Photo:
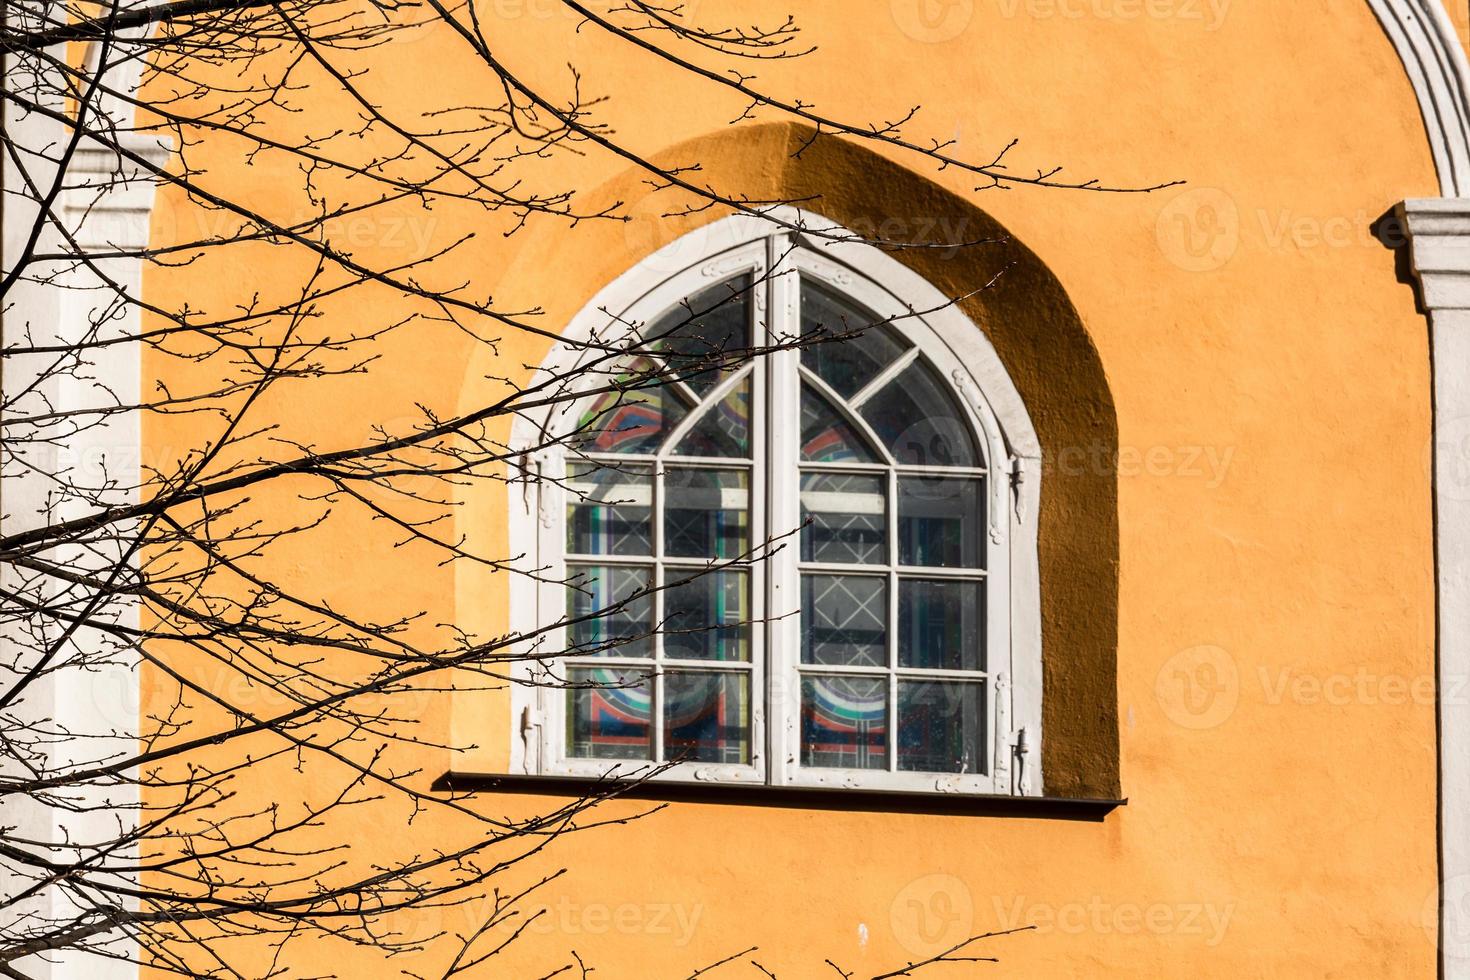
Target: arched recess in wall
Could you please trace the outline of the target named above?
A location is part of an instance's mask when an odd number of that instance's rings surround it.
[[[958,249],[898,249],[893,256],[958,305],[988,338],[1029,411],[1045,461],[1038,518],[1043,662],[1043,761],[1046,795],[1107,798],[1120,796],[1116,675],[1119,541],[1116,477],[1110,465],[1117,448],[1117,419],[1098,354],[1066,292],[1046,264],[976,205],[862,146],[788,123],[738,127],[671,148],[658,159],[669,164],[700,163],[700,180],[751,200],[800,202],[802,208],[867,235],[992,242]],[[629,223],[591,223],[568,235],[563,227],[536,231],[494,285],[498,302],[543,305],[546,325],[564,325],[607,284],[666,244],[728,212],[707,211],[675,219],[663,215],[680,209],[669,193],[650,194],[641,173],[631,173],[603,188],[583,206],[623,201],[635,219]],[[456,580],[456,607],[481,633],[493,633],[510,601],[504,581],[467,566]],[[527,340],[492,363],[488,356],[467,366],[464,404],[483,403],[483,380],[513,363],[530,372],[551,353],[551,342]],[[509,715],[487,720],[482,707],[461,699],[451,709],[456,740],[486,744],[486,726],[509,731]],[[521,505],[511,490],[466,501],[460,513],[468,532],[504,521],[504,507]]]

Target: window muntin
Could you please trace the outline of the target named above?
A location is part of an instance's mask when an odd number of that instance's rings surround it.
[[[764,424],[760,407],[751,396],[757,365],[740,360],[754,329],[753,278],[743,274],[699,291],[645,325],[639,350],[612,367],[606,376],[630,388],[598,394],[580,415],[578,453],[565,466],[566,671],[565,752],[567,759],[674,761],[750,766],[754,755],[751,706],[756,687],[755,627],[762,584],[759,563],[751,562],[752,433]]]
[[[911,312],[874,284],[846,273],[828,275],[831,264],[799,252],[791,263],[801,274],[764,277],[758,260],[743,274],[708,287],[710,263],[686,301],[666,282],[660,303],[641,335],[648,341],[635,372],[663,364],[679,381],[629,397],[601,396],[581,418],[597,422],[584,453],[595,469],[568,461],[567,570],[587,568],[585,589],[614,602],[641,581],[671,585],[721,560],[732,566],[619,608],[601,642],[664,630],[631,646],[636,655],[579,645],[570,626],[564,677],[575,685],[553,712],[541,757],[543,771],[599,772],[615,760],[624,773],[644,763],[681,759],[698,764],[697,774],[680,765],[671,776],[990,791],[996,723],[1006,723],[1008,691],[994,680],[1009,662],[1008,618],[1004,561],[1007,493],[993,484],[987,462],[1001,446],[976,403],[967,403],[946,379],[959,365]],[[688,360],[821,328],[849,339],[696,373]],[[809,519],[794,547],[750,563],[738,556]],[[711,324],[709,296],[740,297],[719,307],[726,315]],[[749,626],[768,597],[773,616],[753,629]],[[622,594],[611,581],[614,568],[626,575]],[[594,526],[607,542],[589,545]]]
[[[803,524],[799,559],[801,655],[796,666],[800,687],[800,764],[803,768],[987,775],[990,757],[984,630],[984,551],[981,532],[987,507],[984,460],[967,412],[924,353],[871,310],[802,275],[798,297],[805,336],[852,337],[804,348],[798,373],[803,420],[797,468]]]

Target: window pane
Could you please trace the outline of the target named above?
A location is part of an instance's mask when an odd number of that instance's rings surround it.
[[[983,465],[983,459],[976,446],[969,422],[944,381],[932,367],[920,360],[907,368],[862,405],[860,412],[901,464],[974,467]]]
[[[804,384],[801,389],[802,428],[801,433],[801,457],[804,461],[827,462],[880,462],[878,456],[872,452],[862,437],[823,396]]]
[[[750,379],[748,376],[736,384],[723,398],[706,408],[690,429],[682,437],[673,451],[673,455],[748,458],[750,451],[749,428],[750,398]]]
[[[749,490],[749,471],[669,467],[665,472],[664,554],[671,557],[736,559],[749,550],[748,522]]]
[[[611,467],[581,463],[568,465],[567,547],[570,553],[627,556],[651,556],[651,471],[646,467]]]
[[[567,733],[568,755],[575,758],[619,759],[651,759],[651,679],[636,668],[571,669],[567,677],[572,687],[568,690]]]
[[[900,564],[916,566],[984,568],[983,528],[985,523],[984,481],[977,479],[918,477],[903,477],[899,479],[898,530]]]
[[[672,370],[701,397],[721,380],[744,365],[738,359],[749,347],[749,277],[741,276],[702,291],[646,326],[643,335],[647,344],[664,358]],[[724,367],[715,371],[711,365],[724,363]]]
[[[750,764],[749,675],[744,671],[704,672],[669,671],[664,679],[664,757],[666,761],[676,761]]]
[[[885,499],[886,478],[844,474],[802,474],[800,497],[803,524],[801,535],[801,560],[814,562],[879,564],[887,562],[887,529]]]
[[[586,452],[653,454],[670,431],[687,415],[688,409],[673,389],[655,380],[659,367],[649,358],[637,356],[607,377],[597,379],[601,386],[616,384],[639,386],[630,389],[609,391],[599,396],[579,420],[576,446]]]
[[[827,575],[804,574],[802,578],[802,662],[809,664],[868,666],[886,666],[887,579],[874,576]]]
[[[568,656],[600,655],[626,657],[649,657],[652,650],[652,597],[646,594],[633,599],[628,598],[649,587],[649,569],[640,567],[580,565],[570,564],[567,571]]]
[[[802,679],[801,690],[801,763],[805,766],[857,769],[887,769],[887,731],[886,680],[881,678],[809,676]]]
[[[899,622],[898,649],[900,666],[925,669],[984,670],[982,583],[973,581],[903,579],[899,583]]]
[[[898,769],[906,771],[984,773],[985,730],[984,685],[980,683],[958,683],[931,681],[899,681]]]
[[[664,655],[669,658],[732,661],[749,660],[748,574],[744,571],[729,569],[701,573],[696,569],[669,568],[665,573],[669,582],[679,581],[692,575],[699,576],[665,591]]]
[[[851,333],[856,335],[846,339],[814,343],[802,349],[801,362],[843,397],[852,396],[873,379],[910,346],[880,323],[883,318],[804,279],[801,287],[802,337],[833,336]]]

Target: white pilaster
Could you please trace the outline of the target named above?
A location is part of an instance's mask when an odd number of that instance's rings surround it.
[[[147,247],[155,186],[148,172],[103,144],[83,139],[68,162],[59,195],[35,253],[63,257],[30,262],[0,311],[0,336],[7,348],[72,344],[89,335],[96,339],[132,337],[140,330],[141,259],[125,254]],[[7,454],[0,470],[5,534],[136,499],[141,465],[138,412],[119,412],[90,427],[30,426],[25,419],[49,412],[85,412],[138,404],[142,393],[139,343],[124,342],[87,351],[82,369],[58,369],[55,355],[7,355],[0,387],[10,400]],[[139,730],[136,659],[98,630],[78,629],[54,672],[27,686],[23,701],[11,705],[21,719],[77,736],[56,741],[46,748],[50,772],[132,750]],[[76,812],[23,797],[0,806],[0,818],[45,857],[64,862],[78,857],[77,844],[115,839],[120,826],[137,818],[138,791],[127,783],[67,794],[80,805]],[[6,270],[18,263],[38,214],[31,186],[47,189],[57,174],[47,156],[66,144],[68,132],[58,121],[6,106],[6,129],[21,158],[4,163],[3,263]],[[105,944],[110,957],[73,949],[19,963],[26,976],[54,980],[133,980],[138,974],[131,937],[117,932]],[[9,927],[66,922],[85,911],[53,886],[24,907],[11,910]],[[112,105],[118,144],[160,166],[168,152],[158,141],[129,133],[126,112]],[[22,667],[32,661],[38,638],[13,621],[0,640],[8,648],[0,662]],[[26,75],[7,62],[7,84],[55,109],[56,80]],[[78,571],[97,571],[108,556],[76,547],[45,555]],[[98,617],[126,626],[137,626],[137,607],[112,600]],[[9,566],[0,571],[7,588],[24,592],[28,576]],[[53,478],[63,472],[82,493],[63,491]],[[0,881],[0,894],[27,886],[28,880]],[[0,669],[0,689],[8,688],[19,675]],[[136,853],[114,851],[111,863],[127,863]],[[121,72],[135,82],[136,66],[129,61]]]
[[[1433,368],[1434,451],[1433,456],[1437,591],[1437,613],[1441,888],[1437,905],[1443,980],[1470,980],[1470,818],[1470,705],[1462,694],[1470,674],[1470,198],[1408,200],[1399,208],[1430,326]]]

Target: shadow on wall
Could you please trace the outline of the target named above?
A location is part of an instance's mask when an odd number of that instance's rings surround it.
[[[1047,795],[1113,798],[1120,797],[1116,668],[1119,539],[1116,472],[1104,465],[1057,466],[1056,459],[1114,460],[1118,449],[1116,414],[1097,352],[1062,285],[1040,259],[973,203],[851,140],[825,136],[797,124],[752,124],[691,140],[657,155],[654,162],[671,167],[699,162],[698,178],[730,197],[796,204],[866,236],[888,240],[956,243],[956,247],[899,249],[892,254],[951,298],[986,333],[1024,400],[1039,436],[1044,458],[1039,535],[1044,665],[1043,768]],[[583,197],[583,206],[595,209],[622,201],[633,220],[580,229],[575,237],[551,226],[532,232],[495,285],[498,294],[513,294],[519,280],[542,277],[555,268],[556,309],[546,309],[550,321],[564,323],[602,287],[658,248],[729,212],[711,209],[679,217],[678,191],[650,192],[644,172],[631,171]],[[484,377],[483,365],[470,364],[466,380]],[[531,350],[525,364],[541,362]]]

